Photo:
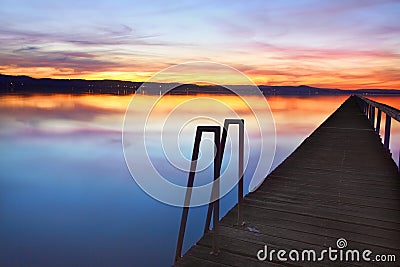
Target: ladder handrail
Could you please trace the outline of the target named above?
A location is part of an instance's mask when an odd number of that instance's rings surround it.
[[[180,228],[178,237],[176,253],[175,257],[175,261],[181,257],[183,243],[187,220],[190,202],[196,169],[198,157],[201,138],[203,132],[210,132],[214,133],[215,154],[214,163],[214,179],[212,191],[215,193],[219,193],[219,185],[221,149],[220,142],[220,126],[198,126],[196,132],[195,141],[193,149],[192,158],[185,199],[181,220]],[[217,196],[213,204],[215,209],[214,216],[214,227],[213,248],[213,252],[218,252],[217,233],[217,227],[219,219],[219,199]]]
[[[195,140],[193,149],[191,166],[188,181],[181,221],[176,250],[175,261],[176,261],[181,257],[182,249],[186,226],[191,196],[197,164],[199,149],[201,138],[203,132],[214,132],[214,142],[216,151],[214,161],[214,180],[209,204],[208,208],[204,233],[208,232],[210,226],[212,212],[213,214],[213,243],[212,254],[219,254],[218,241],[219,204],[219,197],[220,185],[219,181],[221,165],[226,143],[229,125],[234,124],[238,124],[239,128],[239,149],[238,172],[239,176],[238,180],[238,225],[243,225],[242,210],[243,191],[244,159],[244,119],[225,119],[221,140],[220,139],[220,126],[198,126],[196,132]]]
[[[237,225],[244,225],[242,208],[243,192],[243,179],[244,171],[243,173],[244,165],[244,119],[225,119],[221,141],[221,166],[222,163],[226,142],[229,125],[233,124],[237,124],[239,127],[239,139],[238,172],[239,177],[238,180],[238,210]],[[207,213],[206,221],[205,226],[204,233],[207,233],[209,230],[213,208],[212,202],[210,201]]]

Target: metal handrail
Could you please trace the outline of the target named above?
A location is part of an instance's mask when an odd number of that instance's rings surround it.
[[[243,186],[244,164],[244,119],[225,119],[221,141],[221,165],[222,163],[225,148],[228,130],[230,125],[235,124],[239,125],[239,140],[238,163],[238,210],[237,225],[244,225],[242,206],[243,198]],[[204,233],[208,232],[209,230],[213,208],[211,200],[208,208],[205,226]]]
[[[213,240],[212,251],[211,253],[216,255],[219,253],[218,238],[219,206],[219,183],[220,171],[223,155],[225,148],[229,125],[234,124],[239,124],[239,154],[238,171],[239,175],[238,188],[238,224],[243,224],[242,206],[243,194],[243,180],[244,158],[244,119],[225,119],[224,124],[221,141],[219,138],[220,136],[220,126],[197,126],[196,135],[193,149],[191,166],[188,181],[181,221],[175,257],[175,262],[181,257],[183,244],[189,208],[193,184],[196,170],[201,138],[203,132],[214,132],[214,142],[216,151],[214,161],[214,181],[210,201],[208,208],[204,233],[209,231],[211,220],[211,215],[213,212]]]
[[[215,154],[214,163],[214,181],[212,190],[212,194],[219,193],[219,186],[220,166],[221,149],[220,142],[220,126],[198,126],[196,132],[195,140],[193,149],[192,158],[189,176],[187,185],[187,189],[182,214],[180,227],[175,258],[176,262],[181,256],[183,243],[187,220],[190,202],[194,180],[198,157],[201,138],[203,132],[210,132],[214,133]],[[217,233],[217,227],[219,219],[219,198],[217,197],[214,202],[214,225],[213,229],[214,233],[213,242],[213,252],[218,252],[218,245],[216,237]]]

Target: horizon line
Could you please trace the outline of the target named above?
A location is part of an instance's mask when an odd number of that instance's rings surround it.
[[[367,88],[345,89],[337,87],[322,87],[304,84],[298,85],[279,85],[257,84],[217,84],[191,83],[167,82],[158,82],[136,81],[129,80],[107,79],[97,79],[75,78],[62,78],[42,77],[38,78],[23,74],[19,75],[12,75],[0,73],[0,76],[17,77],[26,77],[32,79],[39,80],[43,80],[45,79],[50,80],[69,81],[73,80],[78,81],[84,81],[88,82],[93,81],[93,82],[98,81],[126,82],[135,83],[139,83],[144,84],[144,83],[167,84],[191,85],[202,86],[252,86],[256,85],[257,87],[261,86],[278,87],[308,87],[320,89],[335,90],[347,91],[368,90],[389,90],[387,91],[394,90],[399,91],[400,89],[392,88]]]

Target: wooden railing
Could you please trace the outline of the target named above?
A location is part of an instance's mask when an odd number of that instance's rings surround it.
[[[382,113],[384,113],[386,118],[385,121],[385,126],[383,144],[386,150],[390,151],[390,146],[389,148],[391,133],[391,120],[393,119],[400,122],[400,110],[397,109],[382,103],[377,102],[369,99],[362,96],[357,96],[356,94],[357,101],[363,113],[367,116],[370,121],[372,126],[378,135],[380,133],[381,127]],[[399,160],[399,171],[400,169],[400,158]]]
[[[215,156],[214,161],[214,180],[205,224],[204,233],[208,232],[210,228],[211,216],[213,213],[213,235],[212,254],[219,254],[218,237],[219,207],[220,181],[219,183],[221,165],[225,148],[229,125],[233,124],[237,124],[239,127],[238,175],[238,224],[243,225],[242,207],[243,193],[243,181],[244,159],[244,119],[225,119],[221,140],[220,138],[221,126],[198,126],[196,132],[195,140],[193,149],[191,165],[187,186],[180,226],[175,257],[175,262],[181,257],[184,237],[185,233],[194,179],[196,171],[199,150],[202,134],[204,132],[210,132],[214,133]]]

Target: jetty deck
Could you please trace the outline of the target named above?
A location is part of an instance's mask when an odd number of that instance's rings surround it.
[[[369,120],[358,106],[356,97],[350,97],[324,122],[279,166],[273,171],[256,191],[249,194],[243,199],[243,214],[245,225],[241,226],[236,225],[237,207],[233,208],[220,222],[218,232],[220,253],[216,255],[210,254],[212,243],[212,232],[207,233],[174,264],[178,266],[324,266],[330,265],[365,266],[366,261],[329,261],[326,256],[323,262],[297,261],[279,261],[274,254],[274,261],[260,261],[256,254],[267,245],[268,250],[314,250],[318,252],[328,248],[338,249],[337,239],[344,239],[347,243],[343,249],[371,250],[372,265],[399,266],[400,262],[400,179],[397,167]],[[396,256],[396,263],[387,263],[376,262],[374,256],[379,254]]]

